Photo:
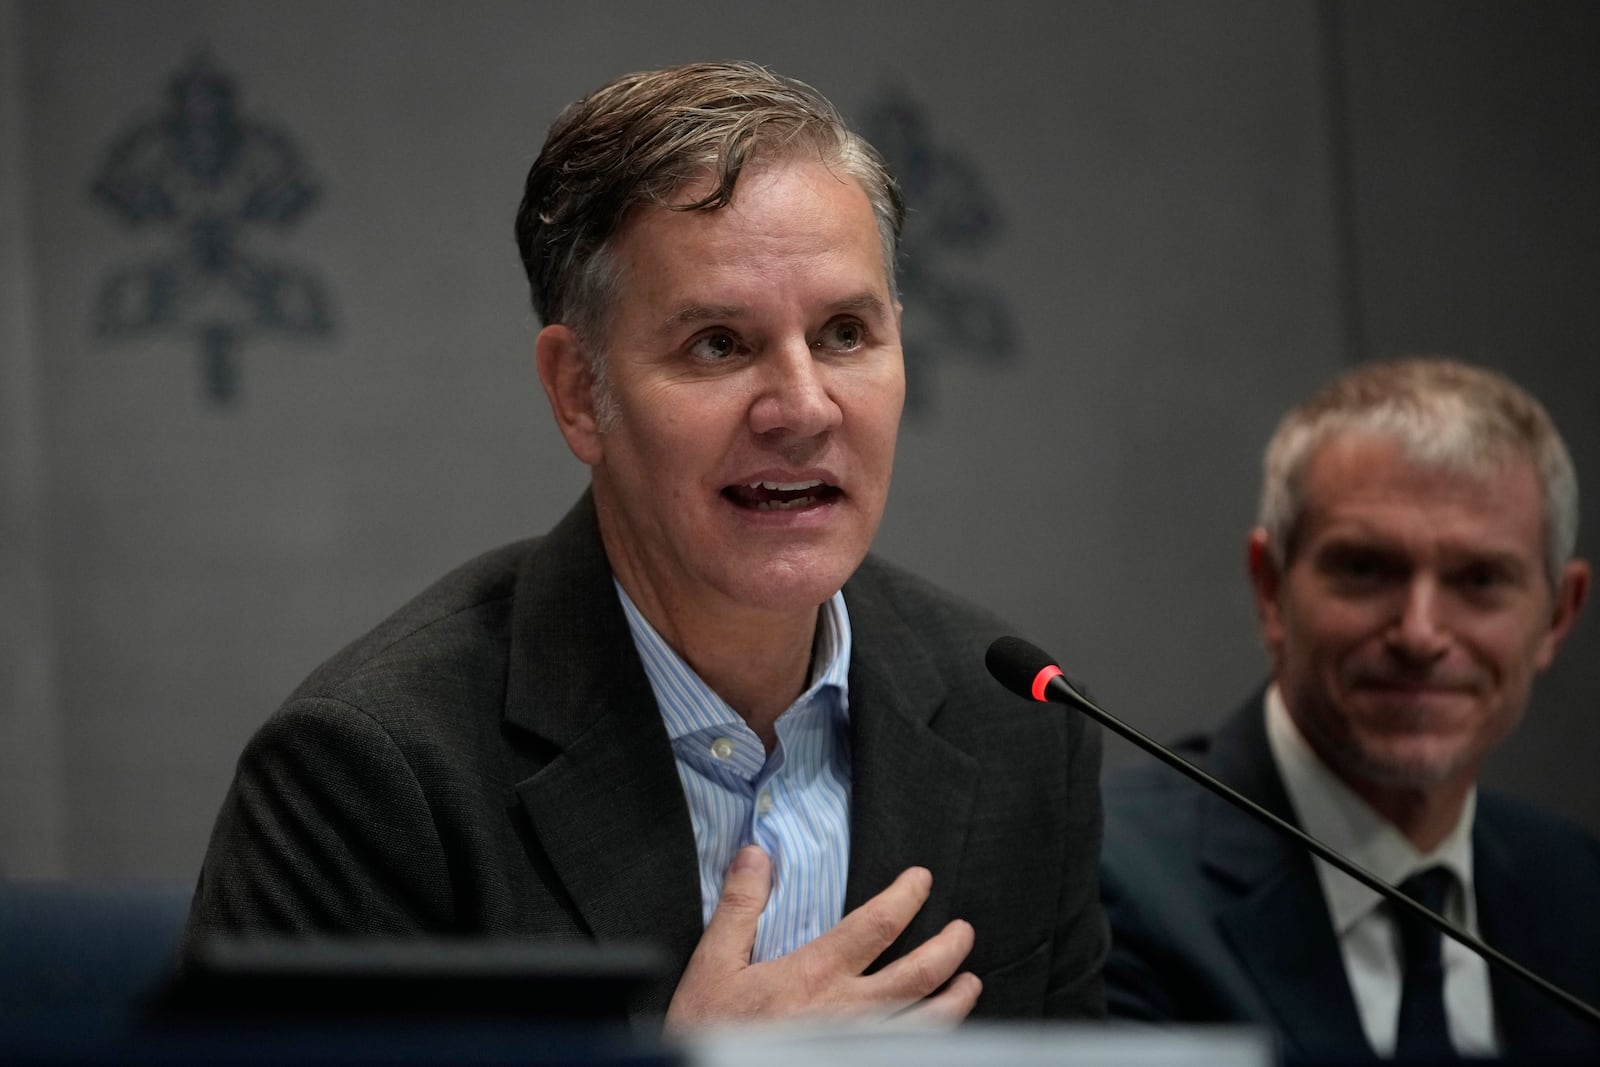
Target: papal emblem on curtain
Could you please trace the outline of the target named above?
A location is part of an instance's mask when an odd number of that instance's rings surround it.
[[[966,154],[936,138],[924,108],[908,94],[893,89],[883,93],[865,109],[861,132],[882,152],[905,193],[909,207],[897,272],[903,301],[908,309],[904,338],[907,381],[907,410],[914,413],[932,408],[935,393],[934,370],[941,359],[962,358],[998,365],[1010,361],[1018,346],[1013,311],[1003,294],[971,273],[976,257],[997,243],[1005,231],[1002,213],[977,164]]]
[[[100,286],[95,313],[97,334],[113,341],[162,333],[191,339],[198,350],[204,394],[219,405],[235,400],[239,390],[239,351],[247,341],[272,335],[317,338],[332,332],[331,302],[324,287],[308,269],[258,253],[252,243],[259,233],[288,231],[316,205],[320,189],[292,139],[282,129],[242,112],[239,87],[203,56],[195,57],[171,80],[161,112],[137,122],[110,147],[92,186],[95,199],[141,235],[150,235],[157,250],[113,268]]]

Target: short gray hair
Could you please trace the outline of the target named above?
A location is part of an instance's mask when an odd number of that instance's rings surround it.
[[[1540,477],[1547,569],[1554,585],[1575,549],[1579,517],[1577,478],[1568,450],[1545,408],[1531,395],[1499,373],[1442,357],[1415,357],[1395,361],[1364,364],[1341,377],[1289,412],[1280,422],[1265,451],[1258,523],[1267,533],[1270,552],[1280,569],[1291,563],[1305,506],[1303,478],[1313,455],[1329,439],[1349,432],[1393,439],[1415,463],[1474,474],[1485,473],[1521,458],[1532,462]]]

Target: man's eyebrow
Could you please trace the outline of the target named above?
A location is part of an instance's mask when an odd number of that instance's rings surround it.
[[[692,303],[683,305],[666,317],[662,325],[667,328],[697,325],[705,322],[738,320],[749,313],[744,305],[709,305]],[[886,314],[888,306],[879,294],[869,291],[865,291],[839,300],[826,306],[829,313],[856,311],[879,315]]]
[[[1358,552],[1369,553],[1398,553],[1403,551],[1403,547],[1397,543],[1389,540],[1367,536],[1333,535],[1323,540],[1318,547],[1321,552],[1340,553]]]
[[[875,314],[885,314],[888,307],[879,294],[870,291],[866,291],[849,297],[830,305],[830,309],[835,312],[844,311],[863,311]]]
[[[1521,574],[1537,568],[1520,553],[1513,550],[1491,547],[1455,546],[1446,544],[1442,553],[1447,566],[1461,567],[1485,564],[1502,569],[1508,573]]]
[[[745,309],[738,305],[712,305],[688,304],[681,307],[667,317],[663,324],[668,327],[691,325],[710,321],[738,319],[745,314]]]
[[[1515,550],[1491,546],[1458,543],[1446,541],[1439,546],[1438,556],[1442,564],[1448,568],[1479,564],[1489,564],[1514,572],[1528,570],[1528,564],[1522,555]],[[1334,536],[1322,543],[1317,551],[1318,557],[1338,559],[1364,555],[1386,560],[1410,560],[1410,555],[1404,544],[1380,538]]]

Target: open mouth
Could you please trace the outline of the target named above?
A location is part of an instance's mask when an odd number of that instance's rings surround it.
[[[755,510],[798,510],[828,503],[842,495],[841,490],[818,479],[798,482],[780,482],[764,481],[728,486],[722,490],[723,496],[738,506]]]

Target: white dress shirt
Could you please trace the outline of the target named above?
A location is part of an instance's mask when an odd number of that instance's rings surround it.
[[[1444,917],[1476,936],[1478,932],[1474,889],[1471,832],[1477,793],[1469,793],[1458,823],[1437,848],[1426,856],[1324,765],[1298,731],[1275,685],[1266,696],[1267,733],[1272,754],[1301,828],[1382,880],[1394,885],[1424,868],[1443,865],[1454,873],[1458,883],[1446,904]],[[1378,1056],[1391,1057],[1395,1048],[1402,979],[1398,932],[1390,904],[1375,892],[1319,859],[1314,862],[1343,955],[1344,965],[1367,1038]],[[1495,1055],[1498,1047],[1487,963],[1469,949],[1447,936],[1442,938],[1446,1007],[1452,1044],[1463,1055]]]

